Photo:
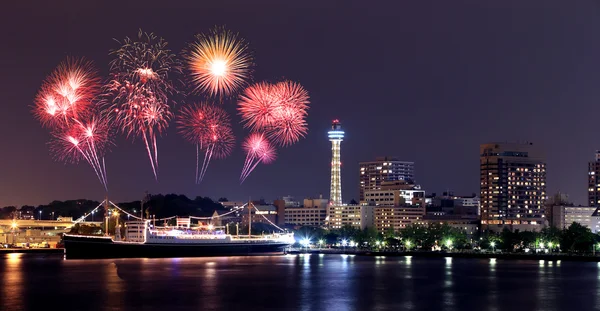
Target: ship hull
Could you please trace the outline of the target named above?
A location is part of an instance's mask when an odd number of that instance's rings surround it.
[[[65,235],[63,238],[65,249],[65,255],[67,259],[88,259],[111,258],[163,258],[186,257],[227,256],[231,256],[265,254],[283,254],[289,246],[289,243],[279,242],[228,243],[202,244],[145,244],[114,242],[110,239],[99,237],[91,237],[71,236]]]

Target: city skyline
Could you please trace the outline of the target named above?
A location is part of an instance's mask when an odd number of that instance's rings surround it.
[[[66,165],[52,160],[47,150],[48,134],[36,124],[30,113],[33,98],[43,79],[67,55],[87,57],[94,61],[103,76],[107,74],[108,50],[115,47],[112,39],[135,35],[139,28],[165,37],[178,52],[194,34],[222,24],[246,38],[256,55],[256,80],[286,78],[301,81],[311,95],[308,136],[293,146],[278,150],[278,161],[261,167],[241,186],[236,182],[244,157],[238,146],[244,135],[239,124],[234,129],[238,142],[232,158],[211,163],[203,183],[194,185],[194,148],[177,136],[173,123],[160,144],[161,166],[159,183],[154,181],[140,141],[132,143],[121,136],[106,159],[110,196],[119,201],[139,199],[147,189],[150,193],[178,193],[235,199],[254,197],[273,198],[291,194],[297,197],[327,195],[329,188],[330,143],[325,139],[330,120],[340,118],[349,132],[344,141],[342,187],[344,200],[358,199],[358,162],[388,155],[414,162],[416,179],[428,193],[452,190],[459,195],[478,192],[478,145],[491,141],[532,141],[546,151],[548,170],[548,193],[565,192],[577,205],[587,202],[586,166],[600,145],[595,136],[594,119],[599,94],[595,91],[597,66],[594,60],[600,46],[583,34],[594,29],[593,8],[577,7],[577,24],[569,18],[574,11],[564,10],[559,2],[522,3],[515,1],[494,5],[511,10],[491,10],[485,5],[464,1],[451,4],[396,4],[366,9],[360,2],[347,6],[332,22],[328,14],[339,9],[335,4],[318,2],[297,4],[291,8],[278,3],[248,4],[181,4],[168,10],[163,19],[155,18],[158,3],[146,2],[147,8],[133,4],[115,10],[107,5],[74,2],[64,8],[41,2],[35,9],[13,2],[5,12],[18,12],[2,19],[2,30],[19,29],[4,36],[6,45],[14,48],[0,51],[4,71],[0,91],[5,96],[5,112],[0,117],[0,140],[4,146],[0,163],[0,206],[48,203],[52,200],[87,198],[101,200],[105,194],[90,168],[83,165]],[[532,18],[534,8],[544,5],[548,18]],[[294,26],[270,27],[285,16],[292,18]],[[238,123],[234,102],[221,104]],[[566,120],[575,120],[567,131],[556,125]],[[205,11],[207,19],[195,20],[196,11]],[[265,20],[264,26],[250,22],[254,18]],[[357,34],[368,44],[356,44]],[[248,18],[247,11],[256,11],[258,15]],[[366,21],[359,26],[352,23],[358,19]],[[545,34],[550,32],[557,34],[550,39]],[[577,65],[568,62],[576,57]]]

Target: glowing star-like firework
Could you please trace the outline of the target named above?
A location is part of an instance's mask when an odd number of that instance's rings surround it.
[[[106,88],[112,103],[111,110],[115,121],[119,128],[130,137],[141,137],[145,144],[155,178],[157,179],[158,159],[157,137],[168,127],[172,114],[169,107],[174,103],[170,97],[178,92],[171,78],[173,74],[181,73],[182,64],[167,47],[167,43],[163,38],[158,38],[153,34],[144,33],[140,31],[136,41],[126,37],[122,43],[121,47],[110,52],[116,57],[110,62],[110,75],[111,79]]]
[[[229,116],[223,109],[210,105],[202,103],[196,105],[184,107],[177,120],[179,132],[187,141],[196,144],[197,149],[196,168],[196,183],[202,181],[212,157],[219,158],[224,158],[230,155],[235,143],[234,137]],[[200,151],[204,151],[204,158],[201,168],[199,168],[199,159]]]
[[[207,35],[203,34],[196,35],[196,41],[189,45],[185,53],[188,67],[194,87],[194,93],[204,92],[213,97],[222,96],[229,96],[233,94],[238,90],[246,85],[251,73],[252,59],[247,46],[242,39],[238,39],[237,35],[224,29],[217,28]]]
[[[83,159],[93,168],[99,180],[107,190],[107,179],[105,163],[103,156],[111,143],[110,128],[106,119],[93,117],[86,121],[74,120],[72,125],[58,129],[53,134],[54,139],[51,142],[50,148],[56,159],[67,162],[76,163]]]
[[[74,118],[83,117],[90,109],[92,105],[92,101],[99,95],[100,89],[100,79],[93,67],[92,63],[83,59],[68,58],[60,64],[44,82],[35,99],[33,112],[37,119],[45,126],[53,128],[65,126]]]
[[[307,131],[307,124],[305,120],[309,103],[309,98],[308,93],[300,84],[289,81],[285,81],[275,84],[271,84],[264,82],[258,83],[247,88],[240,97],[238,105],[238,110],[242,117],[242,121],[245,127],[255,131],[262,131],[266,133],[268,137],[281,146],[285,146],[293,144],[306,135]]]
[[[240,178],[240,183],[243,183],[245,180],[256,167],[260,163],[270,163],[276,159],[276,150],[265,137],[265,134],[256,133],[252,133],[247,138],[242,145],[247,154]]]

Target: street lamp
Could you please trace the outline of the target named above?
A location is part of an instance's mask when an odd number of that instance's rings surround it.
[[[94,220],[94,216],[95,210],[93,210],[92,213],[92,223]]]
[[[409,240],[408,239],[405,243],[405,246],[406,250],[410,250],[411,245],[411,241]]]
[[[41,220],[42,211],[40,209],[39,214],[39,220]]]
[[[321,239],[318,241],[320,248],[322,248],[323,247],[324,241],[325,240]]]
[[[491,242],[490,243],[490,244],[492,248],[492,252],[495,252],[495,247],[496,243],[493,241]]]
[[[307,238],[303,238],[305,239],[302,239],[300,243],[304,246],[306,251],[307,251],[308,247],[310,243],[310,240]]]
[[[453,243],[451,239],[447,239],[445,243],[447,248],[450,249],[452,248],[452,243]]]

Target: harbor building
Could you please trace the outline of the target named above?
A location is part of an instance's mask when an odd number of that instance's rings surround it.
[[[546,199],[546,162],[542,151],[531,143],[489,143],[480,145],[480,182],[481,216],[482,230],[498,232],[504,228],[524,230],[539,231],[546,222],[544,214],[544,203]]]
[[[600,206],[600,151],[596,151],[595,160],[588,163],[588,202],[589,206]]]
[[[377,157],[375,161],[363,162],[359,162],[359,179],[360,183],[359,190],[359,201],[365,201],[365,191],[372,191],[381,190],[382,183],[388,181],[405,181],[410,185],[414,180],[414,162],[401,161],[395,157]]]

